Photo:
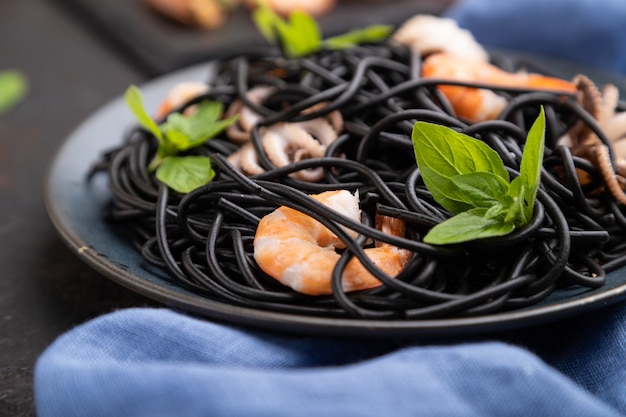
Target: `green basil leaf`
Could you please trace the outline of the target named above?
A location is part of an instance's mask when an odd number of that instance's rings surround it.
[[[132,85],[126,90],[124,97],[127,105],[136,118],[140,125],[150,132],[161,142],[163,142],[163,133],[159,127],[145,109],[141,92],[136,86]]]
[[[214,102],[204,101],[198,105],[198,110],[191,116],[186,119],[187,126],[184,131],[188,134],[190,142],[187,149],[199,146],[207,140],[213,138],[224,130],[238,119],[239,115],[235,115],[226,120],[219,120],[222,114],[223,106],[222,102]]]
[[[290,57],[301,57],[312,53],[320,49],[321,45],[321,36],[319,28],[315,20],[309,15],[301,11],[295,10],[290,16],[288,29],[283,36],[283,47],[286,53]]]
[[[463,194],[466,202],[470,204],[474,207],[490,208],[496,204],[506,205],[511,200],[507,198],[507,193],[509,189],[509,185],[505,180],[498,176],[488,172],[476,172],[474,173],[458,175],[452,178],[452,182]]]
[[[445,208],[453,213],[459,213],[472,207],[463,196],[459,195],[457,187],[452,183],[451,178],[460,175],[478,172],[489,172],[508,182],[508,175],[500,156],[487,145],[480,141],[446,127],[425,122],[417,122],[413,129],[412,136],[415,156],[424,181],[436,200]]]
[[[185,156],[181,157],[171,156],[164,159],[157,169],[156,175],[157,179],[176,191],[183,194],[187,193],[197,188],[210,182],[215,175],[211,164],[211,160],[207,157],[201,156]]]
[[[424,242],[432,244],[449,244],[505,235],[529,222],[533,214],[533,208],[540,180],[545,142],[545,115],[542,108],[539,116],[531,128],[527,138],[521,162],[520,175],[510,182],[505,167],[497,153],[482,142],[444,127],[422,122],[415,123],[412,136],[416,160],[424,182],[436,200],[445,208],[457,215],[433,227],[425,237]]]
[[[221,117],[223,110],[223,104],[218,101],[208,101],[207,100],[200,102],[197,106],[197,111],[192,115],[188,118],[191,125],[195,124],[199,124],[200,128],[204,125],[215,122]]]
[[[476,172],[490,172],[501,177],[508,182],[508,174],[500,157],[496,152],[483,142],[443,126],[426,122],[417,122],[414,127],[412,135],[417,159],[423,154],[427,156],[431,166],[435,166],[440,173],[449,177]]]
[[[165,142],[168,146],[169,150],[170,151],[166,152],[167,156],[176,154],[179,151],[189,149],[190,138],[187,132],[180,126],[178,126],[178,119],[185,119],[185,117],[175,113],[168,116],[167,122],[161,125],[163,131],[165,135]]]
[[[478,239],[508,235],[516,227],[511,223],[505,223],[499,218],[486,218],[487,208],[476,208],[456,215],[433,227],[424,238],[424,243],[434,244],[438,245],[460,243]]]
[[[169,115],[166,122],[160,126],[165,133],[166,142],[172,145],[175,151],[184,151],[193,148],[202,144],[215,136],[232,124],[238,119],[238,114],[226,120],[218,120],[222,113],[223,107],[222,103],[205,101],[199,104],[196,112],[192,115],[187,117],[179,113],[173,113]]]
[[[332,50],[347,49],[363,43],[376,43],[388,38],[394,30],[393,26],[389,25],[373,25],[364,28],[353,30],[344,34],[336,36],[326,39],[323,43],[325,47]]]
[[[288,22],[286,21],[261,2],[253,13],[253,20],[261,33],[271,44],[279,44],[283,50],[286,56],[294,58],[308,55],[320,49],[322,44],[321,32],[315,20],[309,15],[301,11],[295,11],[290,14]]]
[[[252,14],[252,19],[256,26],[263,36],[267,39],[269,43],[273,44],[277,43],[277,31],[276,27],[281,24],[282,20],[280,17],[269,8],[261,3],[257,7]]]
[[[528,204],[525,199],[526,189],[521,177],[520,175],[512,180],[509,189],[508,195],[511,201],[506,214],[505,221],[511,222],[517,226],[522,226],[528,223],[532,217],[532,211],[528,212]]]
[[[23,73],[13,70],[8,70],[0,72],[0,114],[5,113],[14,108],[17,104],[23,100],[27,93],[28,87],[28,82]]]
[[[545,114],[542,106],[539,115],[529,130],[523,152],[520,169],[520,175],[523,191],[523,197],[526,202],[526,216],[529,220],[532,218],[536,196],[540,181],[544,151],[545,143]]]
[[[510,203],[504,204],[500,204],[498,203],[487,209],[485,214],[485,218],[492,219],[500,219],[500,221],[506,221],[506,215],[509,210]]]
[[[270,43],[279,45],[287,57],[295,58],[305,56],[315,52],[324,47],[331,49],[343,49],[352,47],[358,44],[370,42],[378,42],[390,36],[393,30],[391,25],[373,25],[366,28],[354,30],[345,34],[333,37],[323,41],[321,33],[316,21],[308,14],[297,10],[291,13],[288,20],[284,20],[260,1],[252,16],[253,20],[261,33]]]
[[[239,115],[235,115],[230,118],[213,122],[210,126],[206,126],[203,131],[203,134],[195,137],[190,143],[189,149],[198,146],[202,144],[208,140],[214,137],[226,129],[238,120]]]
[[[432,194],[434,199],[441,204],[444,208],[452,213],[460,213],[473,208],[461,190],[451,182],[451,178],[440,175],[425,164],[421,165],[420,172],[425,183],[428,189]]]

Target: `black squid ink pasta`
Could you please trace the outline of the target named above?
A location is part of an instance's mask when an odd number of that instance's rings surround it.
[[[217,173],[213,181],[183,196],[164,185],[146,170],[158,146],[152,134],[138,127],[130,131],[122,145],[103,156],[93,171],[106,171],[113,197],[105,219],[130,231],[135,245],[147,262],[167,271],[173,282],[207,298],[254,309],[310,316],[398,320],[474,316],[522,308],[540,302],[553,292],[572,286],[595,288],[604,285],[607,272],[626,264],[626,216],[616,201],[603,188],[597,167],[558,144],[558,139],[580,120],[608,144],[608,140],[588,112],[569,94],[446,81],[421,77],[422,56],[390,40],[342,50],[323,50],[303,58],[288,59],[280,55],[246,56],[220,61],[207,93],[190,101],[178,111],[206,99],[221,101],[226,108],[239,99],[261,116],[259,122],[250,132],[264,172],[253,176],[242,175],[226,158],[240,147],[221,134],[187,153],[209,156]],[[505,236],[443,246],[427,245],[421,240],[431,227],[452,216],[432,198],[422,180],[413,153],[411,131],[416,120],[444,125],[485,142],[499,154],[512,177],[517,175],[525,137],[541,106],[546,110],[546,146],[541,182],[533,219],[528,225]],[[296,292],[263,273],[253,258],[253,242],[259,219],[283,205],[309,214],[338,235],[347,244],[332,276],[333,295],[312,296]],[[280,167],[273,166],[260,141],[260,130],[275,123],[307,121],[327,115],[336,109],[343,116],[343,130],[322,157],[308,158]],[[436,86],[446,84],[486,87],[508,98],[508,104],[498,119],[470,124],[459,118]],[[375,239],[412,251],[409,262],[397,277],[386,276],[371,263],[363,249]],[[363,217],[362,223],[347,220],[307,195],[336,189],[358,190]],[[348,293],[341,290],[340,273],[350,258],[355,257],[384,284],[376,288]],[[404,219],[407,228],[405,237],[388,236],[374,227],[375,213]],[[272,86],[274,91],[260,104],[251,102],[245,94],[257,86]],[[321,167],[324,177],[315,183],[298,180],[288,174]],[[493,61],[513,71],[516,61],[502,59]],[[582,171],[591,179],[583,185],[578,179]],[[345,228],[356,230],[358,238],[351,238]]]

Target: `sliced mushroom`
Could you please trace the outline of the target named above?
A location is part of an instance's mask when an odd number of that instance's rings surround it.
[[[227,135],[233,142],[241,144],[251,140],[250,132],[261,119],[261,116],[245,105],[243,101],[239,99],[233,102],[229,107],[226,113],[226,118],[239,114],[238,122],[231,125],[227,130]],[[275,87],[267,86],[259,86],[252,89],[246,93],[246,98],[256,105],[262,105],[264,101],[276,91]]]

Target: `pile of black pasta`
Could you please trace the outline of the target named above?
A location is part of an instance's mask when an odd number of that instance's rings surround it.
[[[521,308],[537,303],[558,289],[569,286],[600,287],[605,283],[605,273],[626,263],[626,218],[611,196],[601,191],[588,198],[589,191],[601,185],[600,177],[593,165],[556,144],[559,137],[579,119],[596,127],[573,97],[514,89],[497,89],[511,100],[499,120],[469,125],[456,117],[445,99],[436,89],[437,81],[420,78],[421,56],[399,45],[387,42],[337,51],[322,51],[306,58],[288,59],[278,55],[240,57],[219,62],[209,93],[187,104],[205,99],[220,100],[227,106],[256,85],[274,85],[278,91],[261,106],[248,103],[264,118],[252,135],[259,150],[259,129],[277,122],[307,120],[337,109],[342,113],[346,126],[324,158],[310,159],[277,169],[261,154],[260,162],[268,172],[249,178],[234,170],[225,157],[237,148],[222,134],[189,153],[210,156],[218,175],[211,183],[183,196],[160,184],[146,169],[156,150],[156,140],[142,128],[133,129],[119,148],[105,155],[94,170],[107,170],[113,200],[106,214],[107,220],[131,230],[134,243],[148,262],[168,271],[173,282],[207,298],[255,309],[321,317],[353,317],[371,319],[414,319],[471,316]],[[547,117],[545,165],[533,223],[507,236],[438,248],[421,242],[429,228],[451,215],[435,202],[423,184],[415,162],[410,135],[414,121],[427,121],[445,125],[484,141],[498,152],[513,176],[518,171],[524,137],[542,105]],[[258,220],[282,204],[301,210],[332,227],[337,220],[306,194],[339,189],[359,190],[364,216],[360,239],[348,241],[342,260],[355,256],[368,263],[361,246],[376,237],[415,253],[406,268],[395,280],[372,269],[384,284],[379,288],[346,294],[337,290],[342,261],[334,273],[335,294],[328,296],[309,296],[294,292],[264,274],[254,262],[252,245]],[[381,237],[371,222],[376,212],[405,219],[408,231],[405,238]],[[306,183],[287,177],[293,171],[318,166],[325,167],[325,179],[317,183]],[[592,183],[581,187],[575,170],[588,171]],[[301,112],[319,102],[328,103],[321,111]]]

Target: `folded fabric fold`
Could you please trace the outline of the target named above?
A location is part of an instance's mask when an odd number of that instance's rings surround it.
[[[455,19],[461,27],[469,30],[482,45],[526,52],[562,59],[626,75],[626,2],[618,0],[463,0],[457,2],[446,12],[446,16]]]
[[[38,417],[117,416],[339,416],[423,415],[434,416],[621,416],[620,411],[601,398],[617,398],[626,388],[626,371],[623,367],[593,370],[621,379],[622,383],[599,396],[594,396],[528,351],[499,342],[482,342],[446,345],[400,346],[393,342],[377,340],[339,340],[285,336],[234,328],[196,319],[164,309],[128,309],[101,317],[71,331],[57,340],[41,357],[36,367],[35,388]],[[589,367],[576,368],[570,359],[564,358],[573,373],[585,380]],[[604,335],[615,342],[613,348],[623,342],[625,325],[621,325],[614,335]],[[622,350],[620,359],[623,364],[626,353]]]

